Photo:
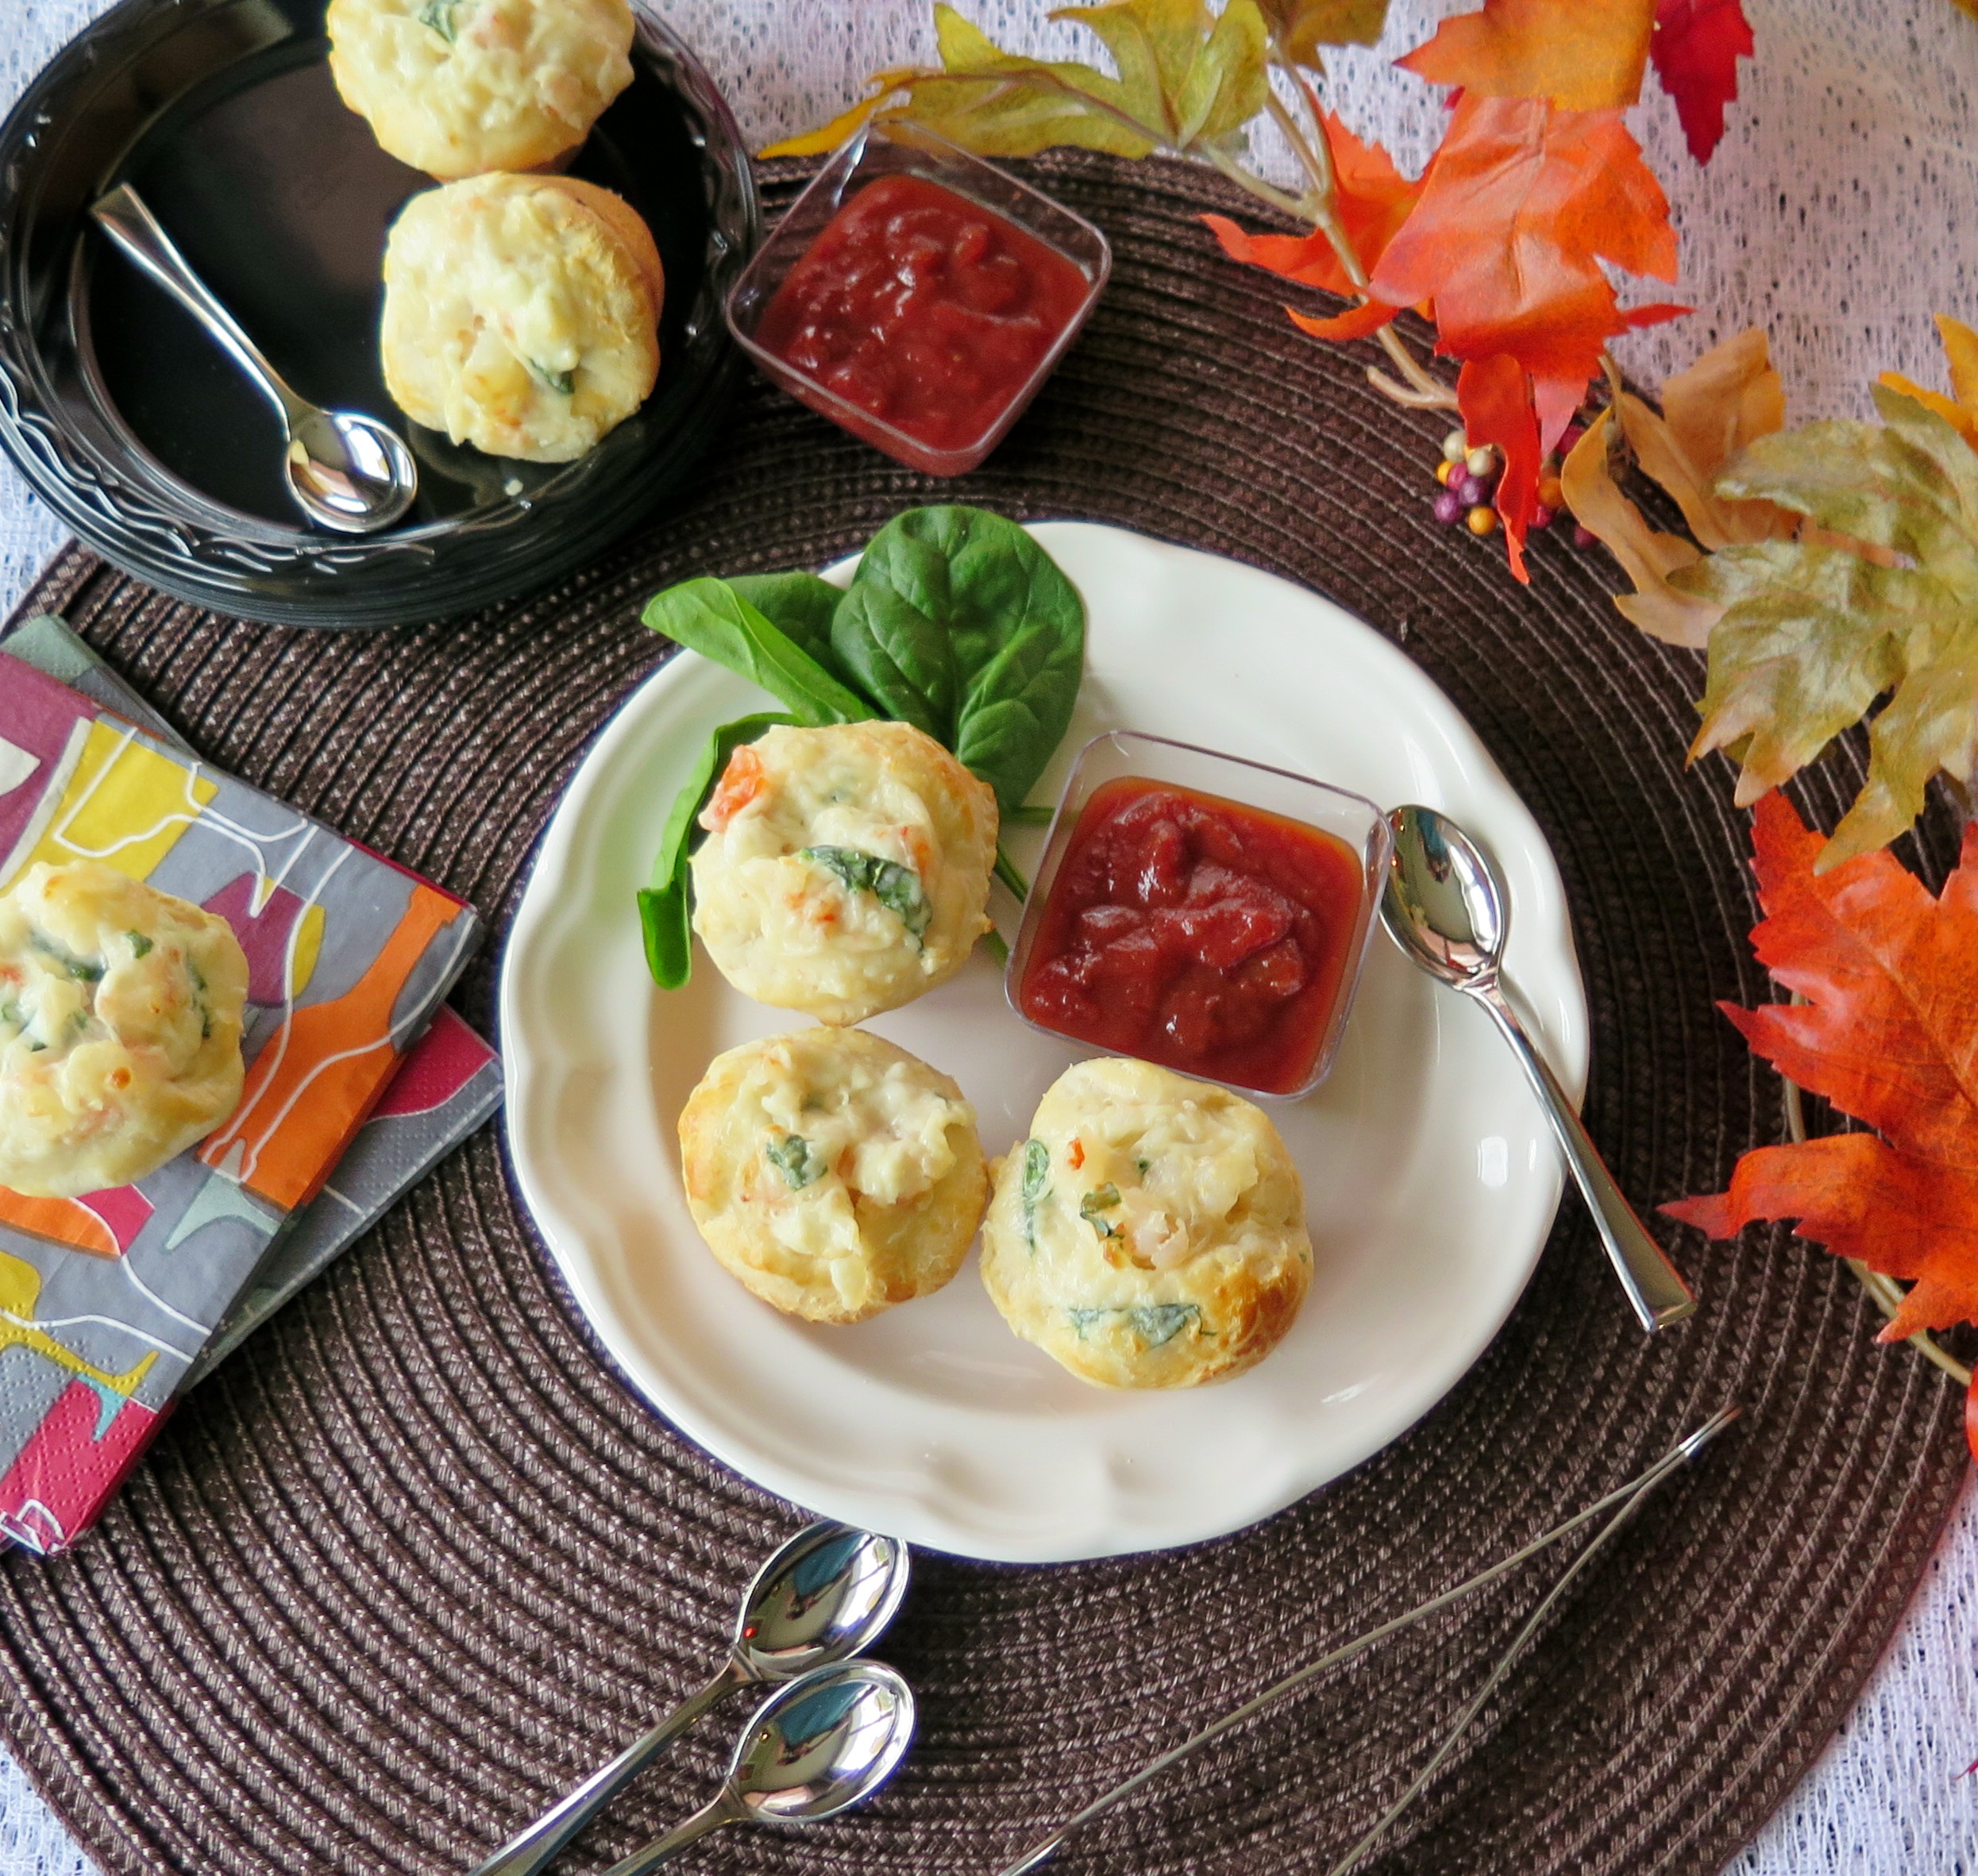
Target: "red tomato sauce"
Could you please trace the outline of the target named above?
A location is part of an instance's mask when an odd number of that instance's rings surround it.
[[[1092,283],[1076,264],[1008,219],[924,178],[898,173],[873,181],[844,204],[794,265],[765,310],[755,336],[759,344],[845,399],[934,449],[960,450],[979,441],[1022,389],[1088,299]]]
[[[1363,860],[1343,840],[1316,828],[1228,799],[1131,776],[1101,785],[1082,810],[1043,911],[1020,988],[1020,1007],[1035,1023],[1102,1049],[1269,1093],[1291,1093],[1309,1080],[1325,1041],[1353,947],[1363,927],[1365,877]]]

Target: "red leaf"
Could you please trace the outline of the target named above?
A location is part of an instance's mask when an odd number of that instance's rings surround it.
[[[1818,876],[1812,869],[1825,843],[1776,792],[1756,804],[1754,861],[1765,917],[1753,934],[1756,952],[1774,979],[1807,1001],[1727,1011],[1756,1050],[1792,1079],[1877,1131],[1747,1152],[1725,1192],[1663,1208],[1715,1236],[1729,1236],[1754,1219],[1799,1219],[1798,1234],[1914,1285],[1884,1339],[1978,1317],[1978,824],[1967,827],[1961,864],[1935,899],[1885,850],[1860,857]]]
[[[1535,501],[1541,456],[1530,377],[1513,356],[1501,353],[1483,360],[1465,362],[1458,376],[1457,393],[1466,434],[1471,445],[1493,444],[1502,452],[1505,466],[1494,500],[1505,527],[1509,561],[1515,578],[1529,584],[1523,549]]]
[[[1698,164],[1706,163],[1723,135],[1726,106],[1737,97],[1737,60],[1753,55],[1755,41],[1740,0],[1660,0],[1649,55],[1664,88],[1674,99],[1690,151]]]

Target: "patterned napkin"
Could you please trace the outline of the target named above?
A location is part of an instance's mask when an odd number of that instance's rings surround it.
[[[249,960],[246,1088],[237,1113],[208,1140],[136,1185],[71,1200],[31,1200],[0,1188],[0,1535],[47,1554],[67,1547],[94,1519],[153,1434],[173,1400],[325,1265],[499,1104],[500,1070],[491,1050],[440,1002],[472,950],[480,922],[465,903],[245,784],[210,771],[57,619],[31,620],[0,645],[0,891],[33,862],[91,855],[229,919]]]

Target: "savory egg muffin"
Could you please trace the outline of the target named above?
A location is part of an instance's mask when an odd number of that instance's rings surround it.
[[[239,1104],[245,1075],[240,1039],[249,970],[238,941],[225,920],[95,861],[31,867],[0,899],[0,1185],[29,1196],[72,1197],[141,1179],[222,1125]]]
[[[819,1323],[852,1323],[944,1285],[958,1269],[981,1215],[989,1182],[973,1111],[952,1080],[893,1045],[862,1030],[821,1027],[751,1042],[718,1056],[683,1109],[679,1126],[687,1204],[716,1258],[756,1296],[783,1312]]]
[[[1225,1090],[1139,1061],[1101,1057],[1068,1069],[1039,1102],[1028,1138],[999,1162],[985,1228],[981,1272],[991,1298],[1012,1329],[1085,1381],[1117,1388],[1191,1387],[1228,1378],[1259,1362],[1290,1328],[1309,1286],[1313,1264],[1300,1175],[1277,1129],[1258,1107]]]
[[[569,178],[487,175],[414,196],[399,214],[387,243],[380,342],[385,381],[393,399],[412,420],[496,456],[544,462],[573,461],[641,406],[657,379],[664,274],[657,248],[644,222],[621,198],[597,187]]]
[[[630,82],[634,22],[630,0],[330,0],[326,17],[331,74],[342,101],[368,120],[381,148],[397,160],[445,181],[492,171],[526,170],[550,164],[581,143],[606,107]]]
[[[721,973],[746,996],[846,1025],[906,1003],[957,972],[990,923],[985,910],[999,825],[994,793],[933,738],[907,723],[876,721],[819,728],[777,727],[735,750],[700,819],[708,836],[692,856],[693,926]]]

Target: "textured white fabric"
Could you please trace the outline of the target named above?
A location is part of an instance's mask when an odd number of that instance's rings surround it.
[[[1621,349],[1630,369],[1653,383],[1722,335],[1756,322],[1769,329],[1795,417],[1864,413],[1873,375],[1890,368],[1941,387],[1945,376],[1929,314],[1944,310],[1978,322],[1977,25],[1945,0],[1745,0],[1759,44],[1716,160],[1700,172],[1683,151],[1673,110],[1654,90],[1634,116],[1683,237],[1682,297],[1698,307],[1696,317],[1635,337]],[[1968,1489],[1951,1531],[1863,1699],[1824,1758],[1728,1876],[1978,1876],[1978,1779],[1960,1777],[1978,1752],[1978,1491]],[[929,56],[927,0],[663,0],[668,16],[709,64],[757,144],[842,109],[869,70]],[[1471,0],[1396,0],[1385,44],[1337,56],[1333,99],[1356,131],[1379,137],[1413,171],[1426,158],[1440,110],[1426,88],[1387,63]],[[0,1755],[0,1876],[68,1876],[90,1868],[12,1764]],[[0,103],[10,103],[50,55],[108,0],[0,0]],[[6,465],[0,463],[0,612],[10,607],[62,536]],[[975,19],[1014,48],[1069,51],[1089,43],[1077,29],[1044,21],[1047,0],[962,0]]]

